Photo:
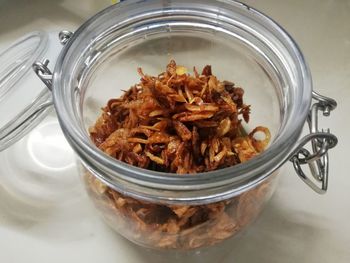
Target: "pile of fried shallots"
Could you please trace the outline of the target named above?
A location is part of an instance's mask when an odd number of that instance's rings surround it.
[[[270,139],[270,131],[264,127],[258,127],[247,134],[242,127],[242,120],[249,122],[250,107],[243,102],[244,91],[230,82],[218,80],[213,74],[210,66],[205,66],[200,75],[195,68],[193,76],[187,73],[187,69],[176,65],[175,61],[170,61],[164,72],[157,76],[148,76],[139,68],[141,82],[132,87],[120,98],[109,100],[97,122],[90,130],[91,137],[96,146],[112,157],[132,165],[151,170],[183,174],[205,172],[223,168],[247,161],[265,149]],[[230,199],[210,204],[196,205],[180,205],[161,204],[143,201],[122,194],[103,183],[88,171],[84,178],[89,193],[96,205],[103,213],[106,220],[120,233],[137,243],[154,248],[181,249],[191,249],[215,244],[232,236],[256,218],[271,190],[271,180],[266,181],[247,191]],[[264,139],[258,140],[254,136],[257,132],[264,133]]]
[[[97,122],[90,129],[90,135],[94,143],[105,153],[129,164],[143,168],[158,171],[183,174],[205,172],[232,166],[250,159],[265,149],[270,139],[270,131],[264,127],[257,127],[251,132],[247,134],[242,127],[242,118],[245,122],[249,122],[250,106],[243,102],[244,90],[227,81],[219,81],[212,72],[211,66],[205,66],[200,75],[194,67],[193,76],[187,73],[187,69],[181,66],[177,66],[175,61],[171,60],[165,71],[157,76],[151,76],[144,74],[141,68],[137,69],[141,77],[141,81],[126,91],[122,97],[109,100]],[[262,141],[254,138],[255,132],[263,132],[265,137]]]

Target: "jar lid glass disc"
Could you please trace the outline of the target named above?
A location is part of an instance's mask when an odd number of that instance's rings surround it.
[[[0,53],[0,110],[1,114],[0,123],[0,151],[5,149],[21,138],[37,124],[42,118],[37,118],[37,120],[29,121],[26,125],[21,127],[21,131],[15,127],[20,123],[25,121],[29,116],[35,112],[38,105],[50,99],[51,95],[50,93],[34,73],[32,69],[32,64],[37,61],[41,61],[48,47],[48,34],[40,31],[35,31],[24,36],[17,40],[9,47]],[[43,118],[47,112],[47,110],[41,114]]]
[[[57,117],[51,107],[52,103],[51,92],[41,81],[32,68],[33,63],[47,58],[51,59],[50,67],[54,67],[55,61],[61,49],[56,32],[48,33],[36,31],[28,34],[15,41],[11,46],[0,53],[0,172],[2,176],[0,183],[1,200],[14,200],[18,203],[39,207],[50,206],[54,203],[62,203],[66,200],[71,201],[74,196],[79,196],[79,184],[73,151],[66,141],[58,123]],[[44,105],[50,105],[39,110]]]
[[[37,31],[26,35],[19,39],[4,51],[0,53],[0,101],[2,101],[6,96],[12,88],[16,88],[16,84],[18,84],[18,81],[22,79],[31,68],[33,63],[39,59],[43,54],[47,47],[47,34]]]

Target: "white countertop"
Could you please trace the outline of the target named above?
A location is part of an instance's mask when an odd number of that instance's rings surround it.
[[[240,238],[227,242],[223,246],[207,249],[200,254],[191,256],[175,254],[170,255],[149,251],[131,244],[110,230],[98,216],[81,188],[65,189],[65,198],[39,205],[34,206],[7,191],[2,178],[4,171],[0,170],[0,262],[7,263],[16,262],[43,262],[48,263],[61,262],[128,262],[132,263],[183,262],[248,262],[271,263],[275,262],[322,263],[350,263],[350,178],[345,158],[349,153],[350,145],[349,133],[350,125],[350,0],[322,0],[292,1],[264,0],[258,1],[248,0],[244,2],[267,14],[284,27],[295,39],[300,46],[308,62],[312,72],[315,90],[338,101],[338,107],[324,123],[338,136],[339,142],[338,146],[330,152],[330,168],[329,189],[326,195],[317,195],[298,178],[290,163],[285,164],[277,190],[267,207],[255,224],[242,234]],[[110,4],[110,1],[75,0],[71,1],[65,0],[47,1],[43,0],[27,1],[0,1],[0,50],[24,33],[39,29],[52,32],[64,29],[74,30],[90,16]],[[58,190],[51,197],[59,196]]]

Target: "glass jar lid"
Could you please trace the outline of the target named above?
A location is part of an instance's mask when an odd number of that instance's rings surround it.
[[[34,31],[20,38],[0,54],[0,111],[2,114],[0,121],[0,151],[6,149],[21,138],[34,127],[47,115],[49,107],[51,104],[51,96],[50,92],[32,72],[32,66],[34,62],[41,60],[46,53],[48,45],[48,34],[41,31]],[[22,123],[25,123],[25,125],[18,126]]]
[[[40,59],[47,47],[47,40],[48,38],[46,33],[37,31],[28,34],[22,37],[16,41],[9,47],[0,54],[0,101],[4,98],[7,93],[15,86],[15,84],[23,78],[36,60]]]
[[[56,31],[51,33],[36,31],[25,35],[14,42],[0,54],[0,172],[2,176],[0,184],[2,194],[1,198],[13,200],[22,207],[41,208],[48,207],[54,204],[62,204],[74,200],[79,190],[79,183],[75,163],[74,153],[68,144],[63,135],[52,107],[52,98],[51,91],[45,87],[33,70],[33,66],[47,56],[54,62],[62,47],[57,39]],[[26,212],[25,217],[32,216],[31,211]],[[21,213],[18,209],[14,208],[12,213]]]

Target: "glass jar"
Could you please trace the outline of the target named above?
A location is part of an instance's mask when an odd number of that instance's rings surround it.
[[[327,190],[328,170],[328,150],[336,145],[338,139],[329,132],[319,131],[317,119],[319,110],[326,116],[336,107],[335,101],[312,91],[312,80],[305,60],[296,43],[278,24],[258,11],[238,2],[226,0],[201,0],[135,1],[131,0],[110,7],[97,14],[85,23],[74,33],[63,31],[60,35],[60,42],[64,45],[52,73],[48,60],[33,64],[34,70],[52,92],[54,105],[63,133],[82,164],[81,174],[89,195],[107,222],[118,232],[133,242],[152,248],[190,249],[214,244],[233,236],[256,218],[273,192],[278,176],[278,168],[288,161],[292,161],[298,175],[316,192],[323,193]],[[175,174],[157,172],[134,167],[114,159],[100,151],[90,140],[88,130],[100,114],[100,109],[109,99],[120,96],[123,90],[138,82],[137,68],[141,67],[149,74],[157,75],[172,58],[187,68],[200,67],[210,64],[219,79],[233,81],[244,88],[246,101],[252,105],[252,119],[247,128],[263,125],[270,129],[272,137],[270,146],[258,156],[242,164],[211,172],[183,176]],[[13,122],[5,131],[0,143],[5,144],[9,135],[20,135],[23,126],[37,117],[32,114],[30,118]],[[310,133],[299,140],[305,121],[310,125]],[[305,164],[309,165],[312,176],[308,176],[304,171]],[[311,144],[310,150],[303,146]]]

